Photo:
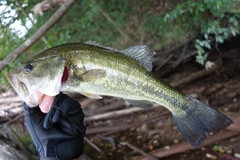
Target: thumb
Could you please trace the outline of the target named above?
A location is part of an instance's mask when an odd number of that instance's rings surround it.
[[[43,95],[42,101],[39,105],[39,107],[43,113],[48,113],[54,101],[55,97],[56,96],[53,96]]]

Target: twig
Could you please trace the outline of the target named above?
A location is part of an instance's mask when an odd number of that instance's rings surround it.
[[[117,118],[117,117],[126,115],[141,111],[146,111],[146,109],[144,109],[136,107],[131,107],[131,108],[115,111],[110,112],[96,115],[90,117],[86,117],[85,120],[86,123],[92,121],[98,120],[109,119],[113,117]],[[151,109],[155,109],[153,108],[160,106],[157,104],[152,107],[151,108]]]
[[[121,101],[110,103],[110,104],[103,107],[101,107],[97,109],[92,111],[91,113],[92,115],[95,114],[105,113],[111,111],[119,109],[117,108],[122,108],[126,106],[125,102],[122,100]]]
[[[197,51],[195,50],[193,51],[192,52],[185,55],[183,59],[186,59],[197,54]]]
[[[100,135],[102,136],[99,136],[100,139],[109,143],[110,143],[113,149],[116,149],[116,145],[114,139],[112,137],[108,137],[104,136]]]
[[[170,112],[168,111],[162,115],[159,116],[159,115],[152,117],[151,118],[151,119],[144,120],[139,122],[135,124],[125,125],[124,126],[120,128],[120,127],[114,130],[106,132],[107,133],[105,133],[101,135],[106,136],[117,133],[117,132],[121,132],[128,129],[135,127],[137,127],[143,124],[147,124],[149,122],[153,122],[157,120],[159,121],[160,120],[165,118],[167,118],[165,117],[170,115]]]
[[[102,114],[96,115],[90,117],[86,117],[85,120],[85,122],[88,122],[97,120],[108,119],[112,117],[118,117],[119,115],[124,116],[122,115],[126,115],[130,113],[137,112],[143,109],[141,108],[131,108],[122,110],[116,111],[114,111]]]
[[[240,124],[240,117],[239,113],[229,112],[225,113],[227,116],[231,118],[234,123],[230,125],[227,129],[229,130],[236,131],[240,132],[240,126],[239,128]]]
[[[16,102],[20,102],[23,100],[21,98],[17,96],[18,97],[12,97],[0,98],[0,104],[3,103],[11,103]]]
[[[84,140],[91,146],[100,153],[102,157],[106,160],[105,155],[104,157],[105,154],[102,150],[93,143],[86,137],[84,137]]]
[[[114,131],[120,129],[127,126],[126,125],[125,123],[124,125],[120,126],[108,126],[94,127],[91,128],[89,126],[86,131],[86,135],[90,135],[104,132],[109,131]]]
[[[218,45],[218,43],[216,43],[215,46],[216,50],[218,51],[221,56],[222,54],[222,53],[219,48]]]
[[[159,52],[155,55],[158,56],[167,55],[175,50],[176,50],[180,48],[186,44],[190,42],[197,37],[196,36],[196,35],[192,37],[186,41],[171,48],[171,49],[161,52]]]
[[[189,43],[186,43],[183,49],[183,51],[179,59],[173,66],[175,68],[183,61],[187,50],[188,44]]]
[[[239,158],[236,158],[231,155],[222,153],[217,153],[217,155],[218,155],[220,159],[231,160],[239,160]]]
[[[99,100],[99,99],[88,98],[85,100],[81,101],[81,107],[84,108],[93,103]]]
[[[128,142],[122,142],[119,144],[126,145],[130,148],[144,156],[149,160],[158,160],[158,159],[154,157],[149,154],[148,154],[142,150],[132,145]]]
[[[155,63],[159,64],[157,68],[155,70],[157,71],[165,65],[173,56],[171,53],[165,60],[162,60],[164,61],[160,63],[159,59],[158,62]]]
[[[50,0],[52,1],[47,0],[43,0],[43,1],[35,5],[32,10],[33,10],[34,15],[40,14],[38,15],[43,15],[43,12],[53,8],[53,7],[60,6],[65,2],[68,0]]]
[[[24,113],[20,113],[22,114],[17,115],[15,118],[11,119],[5,123],[3,124],[3,128],[7,127],[8,125],[23,117],[24,115]]]
[[[120,27],[118,27],[115,23],[113,19],[112,21],[112,18],[102,9],[101,8],[100,13],[102,13],[102,14],[111,25],[113,25],[113,26],[124,38],[129,40],[132,41],[133,41],[131,37],[126,33],[122,30],[121,31]]]
[[[228,127],[228,130],[240,132],[240,124],[235,124],[235,123],[231,125]]]
[[[145,123],[151,122],[155,120],[158,120],[166,118],[166,116],[169,116],[170,112],[168,111],[161,113],[161,115],[157,115],[152,117],[148,119],[145,119],[136,123],[130,124],[124,124],[120,126],[104,126],[96,128],[97,127],[92,128],[88,128],[88,130],[86,132],[87,135],[94,134],[102,132],[106,132],[107,133],[103,133],[102,136],[106,136],[120,132],[121,132],[128,129],[135,127],[137,127]]]
[[[68,0],[55,12],[45,24],[41,27],[29,38],[21,45],[17,48],[11,53],[2,61],[0,63],[0,72],[9,64],[15,60],[29,48],[43,36],[48,30],[52,28],[52,26],[56,24],[71,7],[76,1],[77,0]]]
[[[18,115],[20,114],[18,113],[14,113],[16,114],[13,114],[6,116],[0,118],[0,128],[4,126],[1,124],[3,124],[9,121],[13,118],[17,116]]]
[[[18,6],[21,10],[25,17],[26,16],[28,18],[34,28],[37,30],[37,28],[35,24],[31,18],[25,11],[22,6],[19,2],[18,0],[16,1]],[[42,40],[45,44],[46,45],[48,45],[48,43],[45,37],[43,35],[41,38]],[[26,30],[29,31],[29,30],[25,23],[23,24]]]

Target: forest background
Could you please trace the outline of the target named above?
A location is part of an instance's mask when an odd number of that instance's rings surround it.
[[[49,31],[19,58],[1,72],[0,85],[0,92],[9,87],[8,82],[5,77],[6,72],[15,67],[19,63],[29,58],[43,50],[64,43],[94,41],[103,45],[118,49],[122,49],[133,45],[142,44],[146,44],[151,46],[156,50],[158,55],[192,40],[193,44],[193,50],[196,50],[194,57],[197,63],[204,65],[207,59],[209,50],[218,49],[218,44],[223,42],[239,33],[239,20],[240,16],[239,9],[240,0],[204,0],[200,1],[184,0],[131,0],[104,0],[100,1],[94,0],[79,0],[74,5],[59,22],[52,27]],[[0,63],[10,53],[38,30],[53,14],[65,0],[52,0],[38,1],[34,0],[30,1],[26,0],[2,0],[0,3]],[[166,53],[163,57],[169,57]]]

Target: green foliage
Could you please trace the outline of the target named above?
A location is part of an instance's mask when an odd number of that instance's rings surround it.
[[[229,13],[229,11],[239,5],[239,0],[228,1],[222,0],[214,0],[194,1],[188,0],[183,3],[176,6],[171,12],[167,12],[164,17],[164,21],[172,21],[176,24],[181,23],[185,29],[189,31],[196,30],[200,30],[200,33],[205,36],[202,38],[196,39],[195,48],[196,46],[197,52],[196,61],[201,64],[205,64],[204,63],[207,57],[206,49],[210,50],[212,48],[211,43],[213,42],[217,44],[222,43],[227,39],[232,36],[236,36],[239,32],[239,27],[238,23],[239,15],[238,13]]]

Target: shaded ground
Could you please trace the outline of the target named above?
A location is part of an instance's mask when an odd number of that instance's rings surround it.
[[[139,156],[142,151],[148,153],[156,149],[163,148],[167,150],[172,150],[170,146],[184,142],[183,138],[173,123],[171,115],[169,111],[162,107],[155,107],[148,109],[139,109],[128,107],[122,99],[109,97],[105,97],[101,100],[92,100],[84,98],[78,95],[74,95],[75,98],[79,99],[83,107],[86,115],[85,122],[87,126],[87,130],[86,137],[92,141],[102,152],[101,155],[93,146],[86,142],[84,152],[82,159],[106,159],[110,160],[135,159],[141,159]],[[209,104],[214,108],[222,112],[230,112],[239,113],[240,107],[240,47],[239,48],[240,37],[219,47],[221,53],[216,50],[210,53],[209,60],[216,62],[221,65],[218,69],[204,77],[198,78],[186,84],[183,84],[177,87],[180,90],[195,97],[204,102]],[[198,160],[209,159],[223,159],[236,160],[239,153],[240,155],[240,136],[238,134],[224,140],[219,141],[196,150],[188,151],[181,153],[172,155],[160,159],[169,160],[186,160],[193,159]],[[0,127],[2,138],[7,137],[13,140],[23,136],[11,137],[17,132],[12,133],[12,129],[5,128],[18,128],[25,133],[25,129],[22,118],[19,111],[15,112],[8,108],[21,109],[21,103],[4,102],[0,104],[1,112],[0,123],[3,125]],[[170,69],[168,62],[157,72],[162,78],[168,82],[172,82],[181,79],[185,78],[199,71],[205,69],[194,62],[194,58],[190,58],[185,60],[174,69]],[[29,138],[22,139],[20,143],[15,146],[29,150],[29,143]],[[0,96],[1,99],[13,96],[13,92],[9,91]],[[9,121],[15,118],[17,120],[10,124]],[[135,151],[138,149],[141,151]]]

